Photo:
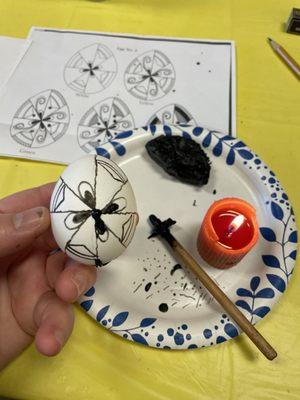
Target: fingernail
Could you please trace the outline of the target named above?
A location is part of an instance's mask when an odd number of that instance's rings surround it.
[[[54,336],[58,342],[61,348],[63,346],[64,340],[65,338],[63,332],[60,330],[55,330],[53,333]]]
[[[44,207],[37,207],[15,214],[13,217],[13,222],[16,229],[17,230],[29,230],[34,229],[40,226],[43,220],[45,209]]]
[[[77,289],[78,295],[79,296],[85,291],[86,285],[86,281],[83,276],[79,275],[81,274],[76,274],[70,279],[72,279],[72,283],[73,282]]]
[[[76,272],[74,271],[70,279],[76,287],[77,291],[77,295],[79,296],[85,291],[86,287],[86,281],[85,277],[80,274],[80,272]],[[68,259],[65,265],[67,269],[68,268],[71,268],[77,266],[78,266],[79,263],[71,259]]]

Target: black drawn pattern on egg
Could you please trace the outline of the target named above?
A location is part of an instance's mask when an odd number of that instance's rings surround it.
[[[138,220],[137,213],[128,209],[126,198],[123,194],[123,190],[128,183],[128,180],[124,173],[110,162],[99,157],[95,156],[95,176],[93,184],[86,181],[81,181],[77,187],[72,187],[61,177],[52,198],[51,207],[51,214],[62,214],[64,219],[64,227],[71,233],[63,249],[68,253],[86,260],[94,260],[97,266],[105,265],[101,258],[101,247],[103,250],[103,245],[112,241],[117,242],[125,248],[128,246],[133,236]],[[97,177],[101,172],[101,169],[105,170],[112,178],[112,185],[110,197],[101,208],[97,208],[96,204],[101,194],[101,188],[97,187],[98,183],[101,186]],[[94,244],[89,247],[82,243],[83,235],[82,228],[87,225],[92,226],[94,231]],[[76,196],[76,208],[72,210],[68,209],[66,198]]]

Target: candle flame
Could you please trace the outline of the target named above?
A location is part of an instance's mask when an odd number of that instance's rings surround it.
[[[235,217],[231,222],[228,229],[228,234],[230,235],[239,229],[242,224],[244,223],[245,219],[246,218],[242,215],[239,215]]]

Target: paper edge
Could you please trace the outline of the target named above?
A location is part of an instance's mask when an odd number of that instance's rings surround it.
[[[44,158],[40,157],[35,155],[34,159],[32,156],[23,154],[21,155],[17,155],[13,153],[9,154],[11,153],[7,151],[5,152],[1,152],[0,156],[0,160],[10,158],[8,159],[25,160],[23,159],[35,162],[39,162],[53,164],[61,165],[65,166],[70,164],[70,163],[74,161],[62,161]]]
[[[231,88],[232,92],[231,99],[231,119],[232,117],[231,136],[234,138],[238,137],[237,136],[237,92],[236,88],[237,88],[236,82],[237,78],[236,71],[236,46],[235,41],[232,41],[231,50],[231,63],[232,61],[231,69]]]
[[[114,35],[125,37],[129,36],[133,38],[146,38],[153,39],[162,38],[170,40],[187,41],[197,42],[202,41],[212,43],[222,43],[226,44],[235,45],[235,40],[226,40],[208,39],[198,38],[182,37],[170,36],[150,35],[138,34],[114,32],[108,31],[104,32],[100,31],[82,30],[76,29],[66,29],[54,28],[48,27],[32,26],[29,31],[28,38],[32,40],[32,38],[34,31],[52,32],[71,33],[80,33],[84,34],[87,33],[91,34],[107,36]]]
[[[23,49],[21,50],[20,55],[19,53],[16,60],[13,64],[11,69],[9,73],[0,86],[0,96],[1,98],[4,93],[5,89],[9,81],[13,75],[15,73],[16,69],[21,62],[24,57],[29,49],[33,42],[31,39],[27,38],[28,39],[22,39],[25,40],[25,41],[23,45]]]

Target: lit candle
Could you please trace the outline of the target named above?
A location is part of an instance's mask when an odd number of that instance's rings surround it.
[[[224,269],[229,268],[237,264],[250,250],[256,244],[258,237],[258,228],[255,210],[251,205],[242,199],[232,198],[225,198],[212,204],[204,218],[198,236],[197,245],[199,253],[207,263],[217,268]]]

